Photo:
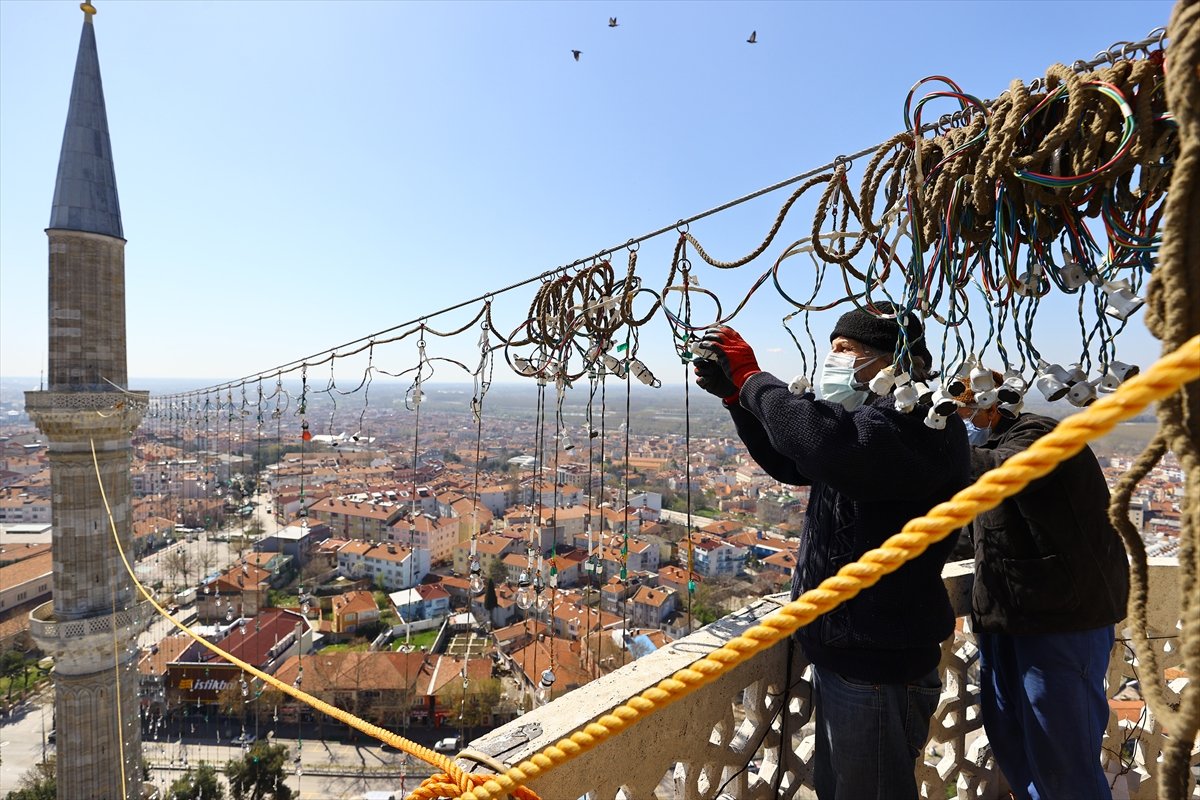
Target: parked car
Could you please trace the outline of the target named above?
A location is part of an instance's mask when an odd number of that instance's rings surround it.
[[[456,736],[441,739],[435,743],[433,749],[438,752],[445,753],[458,753],[462,748],[461,741],[461,737]]]

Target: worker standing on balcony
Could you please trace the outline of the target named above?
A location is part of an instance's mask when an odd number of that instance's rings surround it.
[[[792,597],[816,586],[967,484],[970,457],[964,428],[953,414],[945,426],[927,427],[921,406],[906,414],[897,408],[893,395],[869,392],[867,383],[888,365],[908,372],[917,380],[924,378],[932,362],[920,321],[908,314],[902,330],[889,303],[874,306],[884,317],[857,308],[840,317],[831,335],[831,350],[823,364],[820,400],[810,392],[793,393],[786,382],[760,370],[751,348],[733,328],[721,327],[705,333],[694,368],[700,388],[722,398],[749,453],[766,472],[784,484],[811,486],[802,540],[792,583]],[[914,774],[942,688],[938,672],[941,642],[954,632],[954,616],[940,572],[957,536],[951,535],[845,603],[797,632],[798,642],[812,664],[816,734],[814,785],[819,800],[915,800],[918,796]]]
[[[1093,800],[1112,797],[1100,760],[1101,743],[1109,716],[1105,679],[1114,640],[1114,625],[1125,617],[1129,589],[1127,560],[1122,542],[1108,518],[1109,490],[1093,450],[1087,447],[995,508],[978,516],[970,526],[976,563],[971,612],[980,654],[982,720],[998,764],[1019,800]],[[969,387],[958,396],[972,446],[971,471],[974,479],[1025,449],[1056,426],[1056,420],[1029,413],[1005,416],[995,404],[981,409]],[[993,372],[996,386],[1004,377]]]

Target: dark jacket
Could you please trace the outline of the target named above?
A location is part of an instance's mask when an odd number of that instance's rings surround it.
[[[1095,455],[1088,447],[995,508],[977,517],[970,527],[977,561],[972,606],[977,630],[1013,634],[1035,634],[1087,630],[1115,623],[1124,618],[1128,593],[1128,564],[1123,544],[1107,517],[1109,490]],[[1024,413],[1015,420],[1001,420],[986,444],[972,449],[971,466],[973,479],[1025,449],[1057,425],[1055,419]]]
[[[730,409],[739,434],[755,461],[780,482],[811,487],[802,540],[793,579],[793,597],[819,583],[899,531],[912,517],[921,516],[968,483],[969,451],[962,422],[953,416],[942,432],[925,427],[922,412],[898,413],[891,397],[874,397],[855,411],[846,411],[842,405],[791,394],[785,384],[765,372],[750,376],[741,389],[739,405]],[[809,660],[848,677],[878,683],[910,682],[934,668],[939,661],[940,643],[953,632],[954,618],[940,573],[958,534],[953,534],[852,599],[798,631],[798,638]]]

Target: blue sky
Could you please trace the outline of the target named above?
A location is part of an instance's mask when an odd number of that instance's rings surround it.
[[[1170,2],[792,2],[688,3],[150,2],[97,0],[96,30],[125,231],[129,370],[131,378],[195,377],[196,385],[248,375],[354,340],[563,265],[881,141],[904,127],[901,108],[911,85],[928,74],[948,74],[974,95],[994,98],[1014,77],[1035,78],[1052,62],[1087,59],[1117,40],[1139,39],[1169,19]],[[0,1],[0,375],[36,376],[46,361],[47,251],[45,234],[82,15],[74,1]],[[788,192],[783,190],[693,225],[691,230],[718,259],[738,258],[758,245]],[[733,323],[756,348],[763,366],[787,377],[799,371],[797,352],[779,322],[789,309],[767,283]],[[812,204],[801,203],[764,257],[740,270],[722,272],[695,261],[698,280],[732,308],[785,246],[811,229]],[[1074,361],[1081,344],[1073,302],[1039,315],[1038,345],[1055,360]],[[684,376],[661,316],[642,331],[640,357],[666,382]],[[662,288],[675,238],[668,234],[643,245],[637,270],[649,287]],[[428,337],[428,355],[477,364],[478,329],[450,339]],[[1119,341],[1119,358],[1146,364],[1159,352],[1139,315]],[[523,320],[535,286],[497,297],[494,317],[507,334]],[[395,372],[411,367],[417,354],[412,339],[378,351],[375,364]],[[454,328],[473,316],[474,308],[428,320],[433,328]],[[837,311],[812,316],[814,335],[825,342]],[[797,293],[811,283],[811,272],[794,272]]]

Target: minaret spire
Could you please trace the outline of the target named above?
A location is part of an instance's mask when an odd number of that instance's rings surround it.
[[[123,238],[123,232],[93,20],[96,10],[88,1],[80,5],[85,15],[80,40],[54,192],[49,228],[89,232]]]

